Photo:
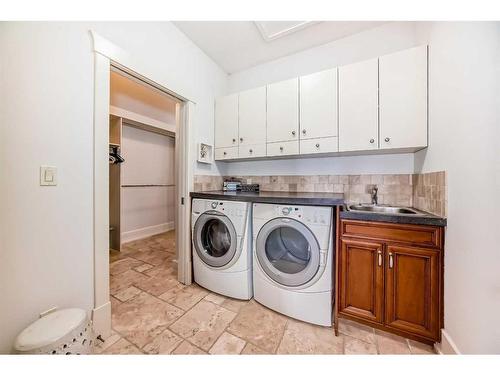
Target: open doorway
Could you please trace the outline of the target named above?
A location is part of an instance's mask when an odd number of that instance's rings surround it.
[[[130,319],[127,314],[128,305],[122,305],[132,300],[143,306],[155,298],[160,298],[165,292],[178,284],[178,272],[177,249],[175,238],[176,202],[176,161],[175,153],[176,133],[179,126],[178,108],[181,103],[176,98],[132,77],[117,69],[112,69],[110,73],[109,170],[109,270],[111,311],[115,328],[123,332],[131,328]]]
[[[162,74],[151,72],[122,50],[92,31],[91,33],[94,43],[94,72],[95,76],[94,97],[94,302],[92,317],[95,334],[107,339],[112,333],[112,303],[117,301],[110,297],[110,232],[121,233],[117,253],[124,255],[120,250],[135,236],[147,235],[150,230],[161,230],[156,236],[160,246],[170,242],[170,254],[161,261],[169,260],[172,264],[171,271],[175,282],[188,285],[192,283],[190,244],[190,214],[191,208],[189,194],[193,187],[193,178],[194,146],[191,135],[192,131],[195,103],[180,93],[169,90]],[[127,138],[142,134],[143,138],[155,138],[156,142],[165,143],[168,136],[174,144],[174,223],[175,231],[168,231],[170,237],[162,237],[162,233],[172,224],[165,220],[138,228],[129,225],[132,221],[123,220],[120,216],[120,229],[116,229],[116,224],[110,225],[112,203],[110,199],[110,175],[109,152],[110,143],[116,143],[111,138],[110,125],[114,122],[120,125],[120,150],[114,151],[118,154],[122,152],[121,147],[134,149]],[[169,111],[170,120],[160,116],[156,108],[148,108],[153,111],[145,115],[143,104],[140,100],[128,100],[129,109],[110,105],[111,75],[116,74],[127,79],[126,84],[134,83],[166,98],[175,104]],[[120,183],[114,186],[123,193],[124,188],[121,176]],[[143,169],[150,167],[151,161],[140,163]],[[161,183],[150,185],[172,185],[163,179]],[[136,180],[126,185],[140,185]],[[130,186],[129,190],[140,187]],[[145,215],[149,220],[153,215]],[[150,262],[158,262],[150,257]],[[120,215],[124,207],[120,207]]]
[[[110,97],[109,150],[110,154],[109,171],[109,196],[110,248],[115,255],[124,250],[123,246],[131,246],[134,241],[142,240],[152,236],[174,231],[175,227],[175,169],[175,137],[178,126],[177,109],[179,102],[170,96],[144,84],[138,82],[118,71],[110,71]],[[170,232],[169,237],[176,237]]]

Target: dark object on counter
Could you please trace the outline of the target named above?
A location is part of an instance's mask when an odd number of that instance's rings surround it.
[[[242,184],[240,190],[243,192],[258,192],[260,191],[260,187],[259,184]]]

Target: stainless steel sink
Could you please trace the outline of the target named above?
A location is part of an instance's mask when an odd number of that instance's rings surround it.
[[[359,204],[348,205],[348,210],[353,211],[359,211],[373,213],[381,214],[402,215],[422,215],[425,214],[411,208],[406,207],[402,207],[383,205]]]

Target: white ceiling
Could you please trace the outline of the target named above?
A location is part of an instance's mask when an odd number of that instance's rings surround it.
[[[229,74],[233,73],[291,54],[316,46],[323,44],[378,26],[386,22],[362,21],[333,21],[311,22],[290,32],[284,30],[292,24],[298,24],[298,21],[286,21],[262,22],[268,30],[272,30],[273,34],[280,33],[280,27],[283,31],[282,36],[269,41],[265,40],[256,23],[251,21],[177,21],[173,23],[189,38]]]

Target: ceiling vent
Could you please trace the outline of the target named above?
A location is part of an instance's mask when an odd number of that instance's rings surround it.
[[[303,29],[308,27],[314,24],[319,23],[319,21],[255,21],[255,23],[262,36],[265,41],[269,42],[275,40]]]

